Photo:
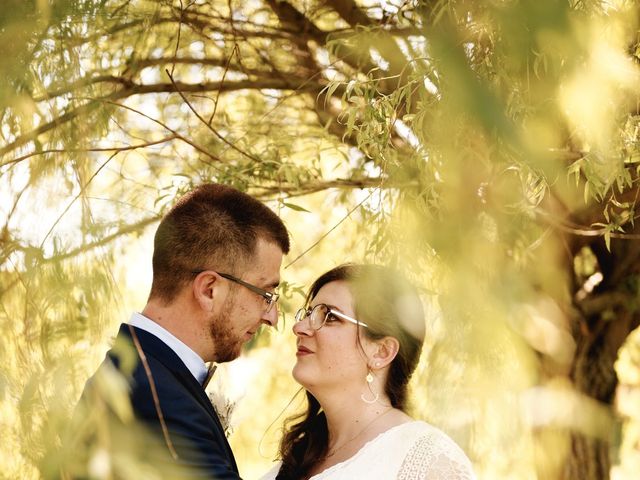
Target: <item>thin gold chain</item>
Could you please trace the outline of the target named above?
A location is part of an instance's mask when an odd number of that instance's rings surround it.
[[[336,454],[338,450],[351,442],[357,438],[370,428],[376,421],[383,417],[388,413],[394,409],[393,407],[389,407],[385,412],[379,415],[373,419],[368,423],[354,436],[348,440],[342,443],[338,446],[334,446],[331,450],[327,455],[326,458],[328,458]]]

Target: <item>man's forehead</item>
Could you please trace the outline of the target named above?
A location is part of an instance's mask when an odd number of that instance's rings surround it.
[[[263,238],[259,238],[257,242],[256,249],[253,259],[248,262],[247,270],[250,271],[256,280],[275,286],[280,283],[280,270],[283,256],[283,252],[279,245],[272,241],[269,241]]]
[[[256,261],[270,265],[277,265],[278,270],[282,261],[283,253],[282,249],[277,243],[260,238],[259,238],[257,242],[254,258]]]

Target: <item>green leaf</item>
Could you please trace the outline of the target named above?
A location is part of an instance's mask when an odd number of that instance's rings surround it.
[[[590,184],[589,182],[585,182],[584,191],[584,200],[585,204],[588,203],[589,196],[590,190]]]
[[[300,206],[295,204],[284,202],[282,202],[282,205],[296,211],[311,213],[311,212],[303,207]]]
[[[333,82],[328,85],[328,86],[326,90],[325,102],[325,106],[327,102],[328,102],[335,92],[337,88],[341,85],[341,82]]]

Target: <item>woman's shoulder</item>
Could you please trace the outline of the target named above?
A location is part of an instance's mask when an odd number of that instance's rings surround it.
[[[464,452],[451,437],[438,428],[423,421],[415,421],[406,424],[404,429],[405,439],[411,445],[404,458],[397,478],[403,480],[429,478],[448,478],[458,480],[471,480],[475,479],[470,461]]]
[[[423,436],[428,436],[436,441],[449,442],[453,442],[453,440],[443,431],[437,427],[423,420],[413,420],[400,425],[400,427],[404,427],[404,433],[422,437]]]
[[[389,437],[393,442],[397,438],[401,438],[405,441],[402,443],[409,443],[420,438],[427,437],[433,442],[438,443],[446,443],[450,442],[455,443],[448,435],[438,428],[422,420],[417,420],[407,417],[409,419],[390,428],[379,437]]]
[[[313,477],[312,480],[350,480],[354,478],[384,479],[395,478],[402,480],[423,480],[429,478],[446,478],[454,480],[474,480],[471,464],[464,453],[449,436],[434,426],[419,420],[411,420],[391,427],[366,444],[358,453],[348,460],[336,465]]]

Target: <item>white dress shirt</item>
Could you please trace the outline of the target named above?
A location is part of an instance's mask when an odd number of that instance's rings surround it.
[[[173,350],[186,366],[197,381],[202,385],[208,374],[208,369],[202,358],[188,346],[164,328],[152,320],[135,311],[130,318],[129,324],[137,328],[139,328],[155,336]]]

